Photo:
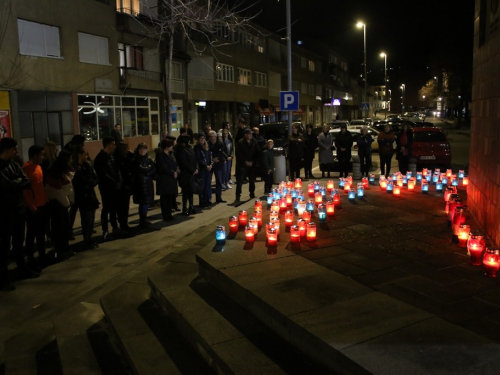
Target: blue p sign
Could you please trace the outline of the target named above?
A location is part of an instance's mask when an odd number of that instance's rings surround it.
[[[297,91],[283,91],[281,92],[280,93],[280,106],[281,110],[286,111],[297,111],[299,108],[299,92]]]

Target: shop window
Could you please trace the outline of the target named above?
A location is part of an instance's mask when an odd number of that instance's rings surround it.
[[[149,118],[149,109],[147,108],[137,108],[137,124],[138,134],[139,136],[150,135]]]
[[[86,63],[102,65],[109,65],[109,59],[108,38],[98,36],[79,32],[78,34],[79,52],[79,61]]]
[[[18,26],[19,48],[20,54],[25,55],[45,57],[59,58],[61,57],[60,50],[59,28],[34,22],[17,19]]]

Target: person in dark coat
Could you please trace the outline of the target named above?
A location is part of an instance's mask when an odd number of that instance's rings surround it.
[[[351,133],[347,130],[347,126],[343,124],[340,129],[340,131],[337,135],[335,141],[335,146],[337,150],[337,157],[339,164],[339,170],[340,172],[339,177],[346,177],[348,176],[351,157],[351,150],[353,143],[352,137]]]
[[[227,189],[232,189],[231,185],[234,183],[231,179],[232,164],[234,151],[234,146],[231,134],[227,128],[222,130],[222,140],[225,146],[226,162],[224,170],[225,175],[224,179],[225,183]]]
[[[379,146],[380,163],[381,175],[389,176],[390,172],[392,158],[394,150],[393,149],[393,144],[395,140],[395,136],[392,130],[391,126],[385,124],[384,131],[379,133],[377,139]]]
[[[271,139],[267,140],[266,148],[262,152],[262,164],[264,176],[264,194],[268,194],[271,192],[273,181],[273,175],[275,170],[274,163],[274,153],[273,149],[274,145],[274,141]]]
[[[224,151],[225,147],[224,143],[218,140],[217,133],[214,131],[210,131],[209,136],[209,140],[208,145],[212,158],[212,169],[215,176],[216,182],[216,203],[227,203],[222,198],[222,190],[224,178],[223,175],[227,156]]]
[[[318,141],[317,137],[313,132],[313,127],[311,123],[306,126],[306,132],[304,135],[304,142],[305,146],[304,153],[304,169],[305,179],[310,178],[314,179],[315,178],[312,173],[312,163],[314,159],[315,155],[315,151],[318,146]]]
[[[162,151],[161,153],[157,155],[156,164],[157,177],[156,186],[156,191],[160,198],[160,205],[163,221],[170,221],[174,219],[172,215],[173,203],[178,193],[178,186],[177,179],[179,175],[179,170],[173,150],[174,142],[170,140],[163,140],[160,147]]]
[[[76,150],[75,149],[74,158],[77,162],[76,165],[76,171],[73,180],[73,187],[75,195],[75,204],[78,208],[80,212],[83,240],[84,249],[95,249],[99,247],[92,239],[95,217],[95,211],[100,206],[95,192],[95,188],[99,182],[95,171],[87,159],[87,152],[81,148]]]
[[[118,231],[118,223],[116,219],[116,215],[118,200],[118,194],[122,186],[122,178],[120,170],[116,164],[113,156],[116,146],[114,138],[109,136],[102,139],[103,148],[96,157],[94,161],[94,167],[99,180],[98,184],[101,195],[102,204],[101,217],[101,223],[104,241],[111,239],[108,229],[108,216],[114,231]]]
[[[325,178],[325,170],[328,174],[327,177],[330,177],[331,168],[334,162],[334,158],[332,152],[333,140],[332,136],[329,132],[329,127],[325,124],[322,129],[322,132],[317,136],[319,151],[318,155],[320,167],[322,174],[322,178]]]
[[[117,198],[116,213],[120,226],[120,230],[126,233],[130,233],[132,229],[130,227],[128,223],[130,203],[130,198],[132,194],[133,184],[133,166],[134,154],[129,149],[129,145],[124,142],[120,142],[117,146],[113,154],[116,166],[120,172],[122,179],[121,187],[117,193]]]
[[[204,208],[212,206],[211,196],[212,198],[211,182],[213,173],[212,168],[213,164],[212,161],[212,157],[208,147],[208,144],[206,140],[205,133],[199,132],[197,136],[197,143],[193,148],[195,152],[196,157],[198,164],[199,176],[202,180],[202,189],[199,195],[199,203],[200,207]]]
[[[20,167],[14,160],[17,154],[17,141],[9,137],[0,139],[0,190],[2,194],[2,199],[0,202],[0,290],[7,291],[12,291],[16,287],[9,281],[8,274],[8,257],[12,241],[12,251],[16,260],[19,276],[23,278],[40,276],[39,274],[31,271],[26,267],[23,254],[23,244],[25,236],[25,229],[26,215],[23,198],[23,191],[31,187],[31,181],[25,174]]]
[[[245,129],[244,134],[244,138],[237,142],[236,147],[236,177],[237,181],[236,196],[235,203],[240,202],[243,180],[247,176],[249,183],[249,193],[252,200],[255,196],[255,165],[260,156],[260,150],[258,144],[253,138],[251,129]]]
[[[115,139],[115,141],[116,145],[117,145],[123,141],[122,135],[121,132],[121,125],[119,124],[115,124],[115,126],[110,135]]]
[[[401,131],[398,135],[396,139],[397,148],[396,159],[398,160],[399,170],[403,174],[408,171],[409,159],[411,158],[413,141],[413,133],[407,123],[403,123]]]
[[[289,178],[291,182],[296,178],[300,178],[301,163],[304,156],[304,150],[305,144],[304,139],[302,135],[299,131],[298,127],[295,123],[292,127],[292,134],[288,135],[289,143],[288,149],[289,173]]]
[[[174,152],[180,170],[178,182],[182,190],[182,210],[184,215],[196,214],[197,213],[193,205],[193,201],[192,180],[194,176],[198,175],[198,165],[194,151],[189,142],[190,138],[186,133],[182,134],[177,138],[177,143],[175,147]]]
[[[357,139],[358,155],[360,159],[360,165],[361,175],[367,177],[369,173],[371,165],[372,157],[372,146],[373,138],[368,133],[366,127],[363,127],[360,132],[360,134]]]
[[[239,124],[238,128],[234,141],[235,144],[239,142],[240,140],[244,138],[245,130],[248,129],[247,124],[246,126],[245,120],[240,118],[239,120]]]
[[[148,149],[146,143],[139,143],[134,153],[133,168],[133,202],[139,205],[138,209],[140,220],[140,226],[145,227],[152,223],[147,219],[147,215],[149,207],[154,201],[154,187],[153,180],[156,170],[154,162],[148,154]]]

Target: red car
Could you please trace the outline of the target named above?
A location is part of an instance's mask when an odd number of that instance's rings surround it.
[[[413,128],[413,144],[412,157],[416,159],[417,166],[427,166],[434,165],[449,168],[451,165],[451,146],[447,139],[445,134],[441,128]]]

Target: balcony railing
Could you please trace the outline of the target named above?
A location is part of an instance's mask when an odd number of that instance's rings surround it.
[[[163,82],[163,76],[161,73],[152,71],[132,69],[133,68],[127,68],[121,67],[120,70],[120,82],[122,83],[126,82],[127,78],[127,75],[135,76],[141,78],[159,82]]]

